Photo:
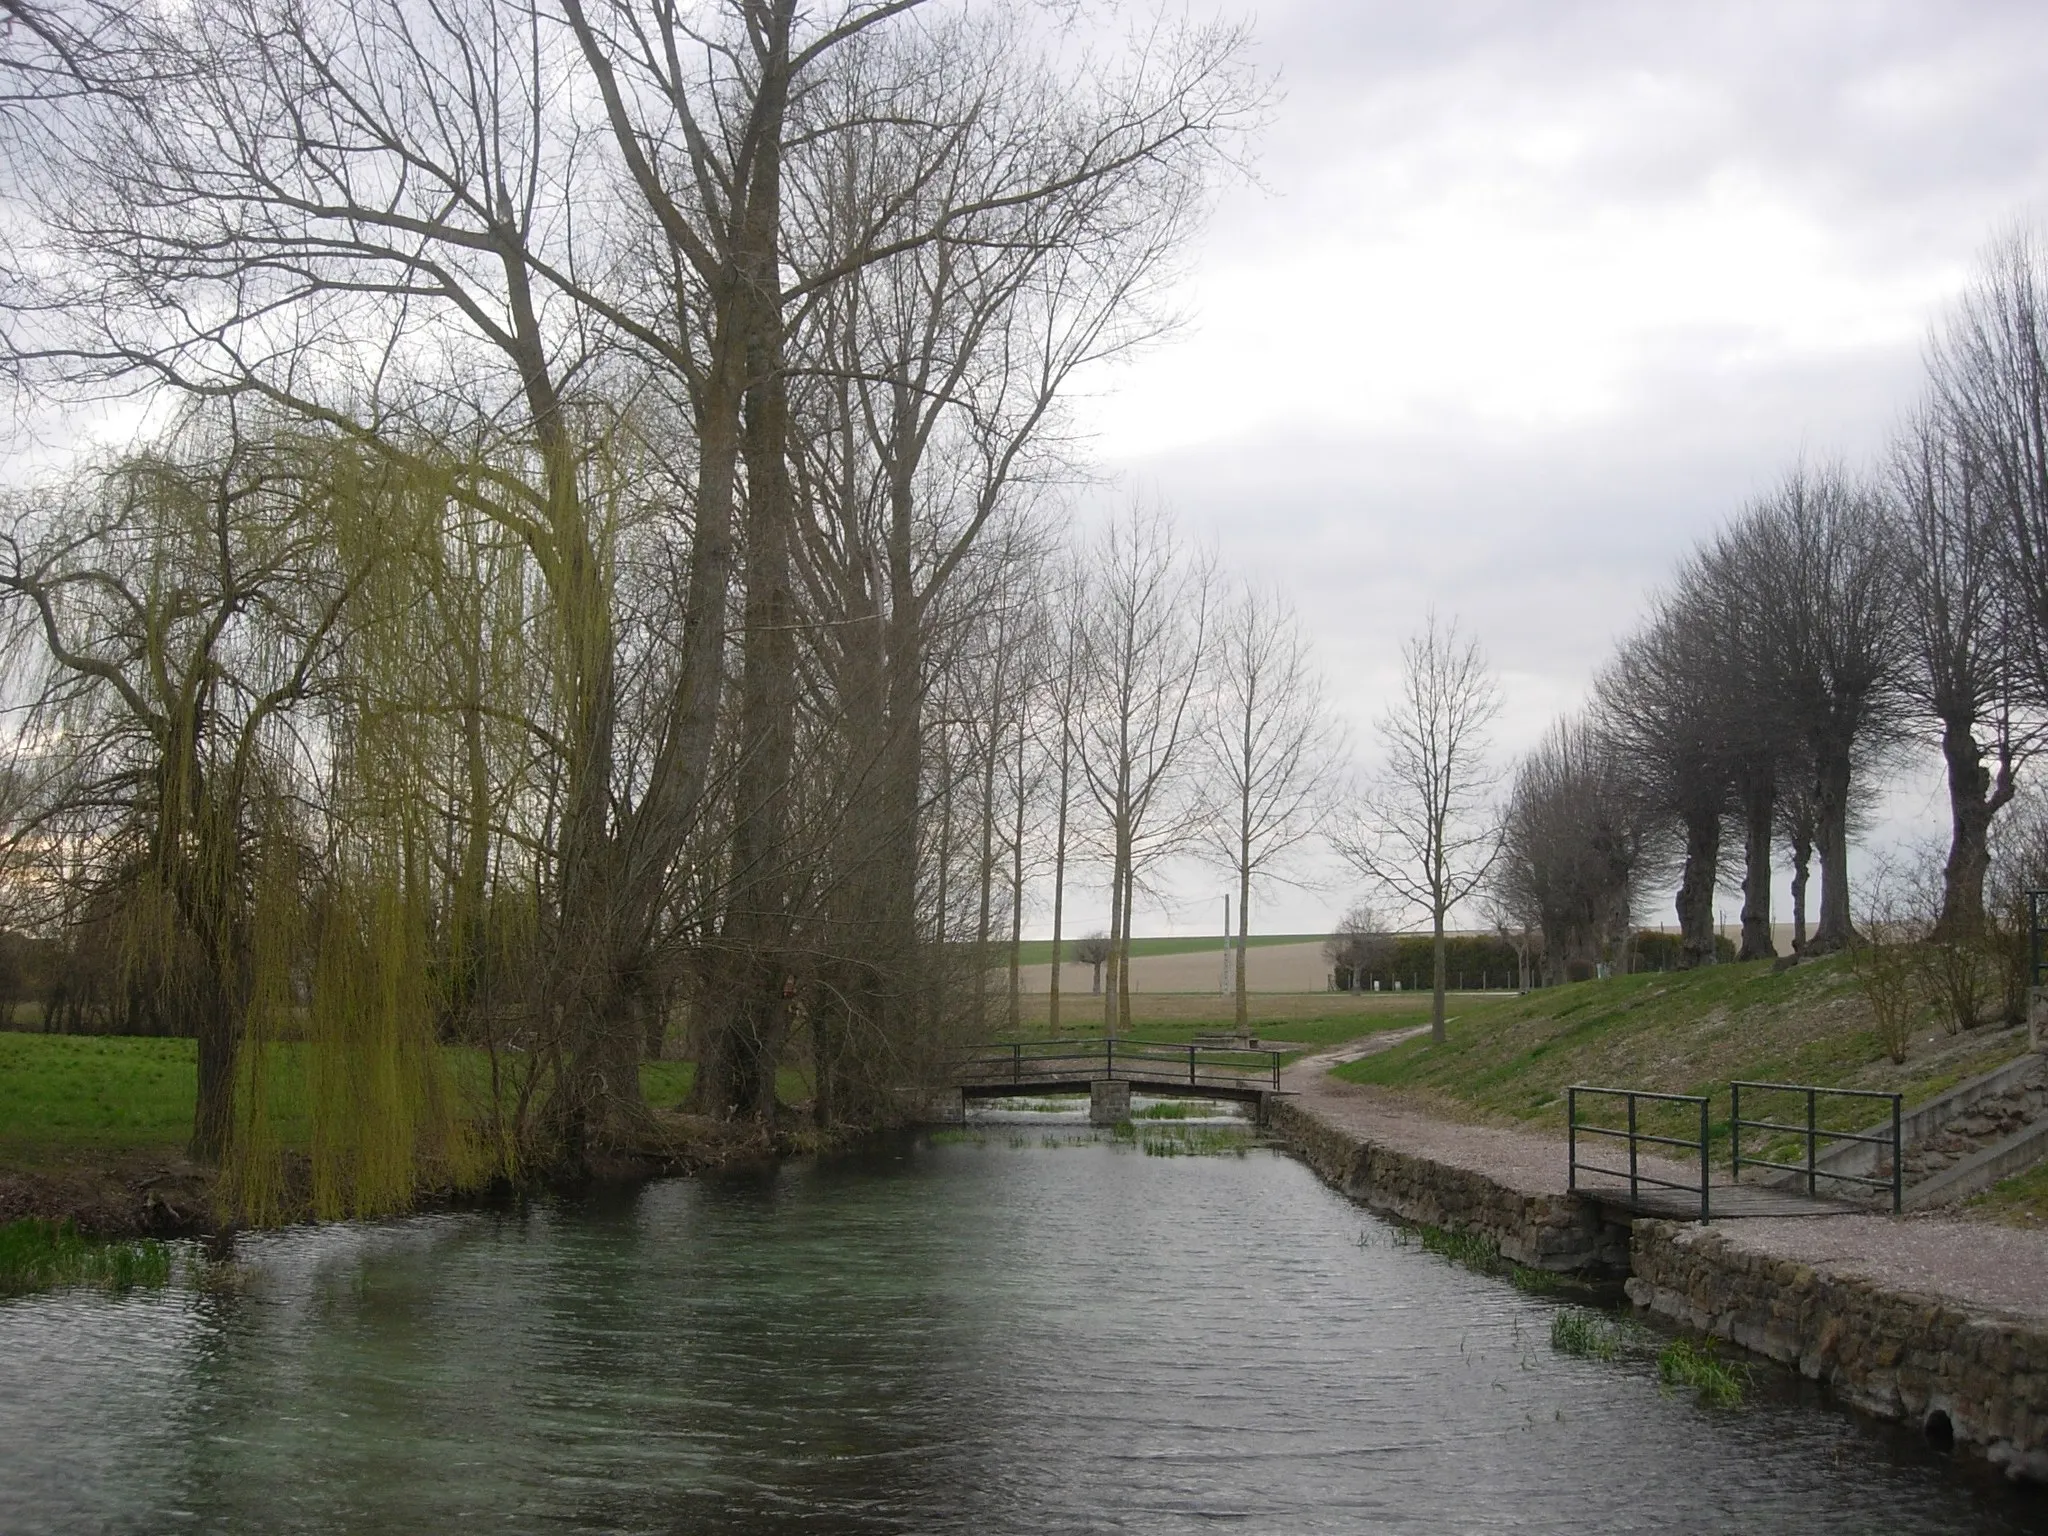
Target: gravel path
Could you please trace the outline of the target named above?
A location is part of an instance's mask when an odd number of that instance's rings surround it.
[[[1712,1230],[1747,1249],[1973,1309],[1988,1309],[2048,1324],[2048,1233],[1938,1217],[1857,1216],[1716,1220]],[[1383,1050],[1421,1032],[1408,1029],[1298,1060],[1282,1080],[1302,1110],[1363,1139],[1479,1173],[1526,1195],[1566,1192],[1566,1152],[1564,1138],[1538,1131],[1463,1124],[1429,1115],[1384,1088],[1344,1083],[1327,1075],[1332,1066]]]

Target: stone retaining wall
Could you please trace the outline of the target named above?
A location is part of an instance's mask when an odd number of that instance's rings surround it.
[[[1597,1206],[1566,1195],[1528,1194],[1511,1189],[1482,1174],[1366,1142],[1327,1124],[1285,1099],[1274,1098],[1267,1107],[1266,1121],[1329,1183],[1370,1208],[1414,1222],[1482,1235],[1514,1262],[1550,1271],[1620,1275],[1628,1273],[1628,1230],[1625,1224],[1603,1221]]]
[[[1867,1412],[1919,1427],[1944,1414],[1957,1444],[1971,1446],[2016,1477],[2048,1482],[2048,1332],[2007,1317],[1975,1315],[1939,1298],[1889,1291],[1861,1279],[1747,1250],[1712,1228],[1641,1219],[1634,1223],[1627,1294],[1640,1306],[1702,1332],[1711,1333],[1800,1370]]]
[[[1974,1314],[1941,1299],[1885,1290],[1873,1283],[1744,1249],[1719,1229],[1663,1221],[1603,1222],[1594,1203],[1566,1195],[1529,1195],[1476,1173],[1364,1141],[1277,1097],[1267,1108],[1267,1121],[1325,1180],[1370,1208],[1420,1223],[1481,1234],[1510,1259],[1536,1268],[1598,1274],[1626,1273],[1629,1298],[1657,1314],[1791,1365],[1871,1414],[1925,1428],[1936,1412],[1945,1415],[1957,1445],[1979,1451],[2014,1477],[2048,1482],[2048,1332],[2011,1318]]]

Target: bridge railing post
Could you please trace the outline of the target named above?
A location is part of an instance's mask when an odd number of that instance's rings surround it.
[[[1631,1093],[1626,1096],[1629,1164],[1630,1197],[1632,1205],[1638,1202],[1639,1196],[1638,1171],[1637,1116],[1637,1104],[1635,1095]]]
[[[1902,1119],[1901,1115],[1902,1095],[1894,1094],[1892,1098],[1892,1203],[1894,1216],[1902,1214],[1903,1173],[1902,1166]]]
[[[1574,1085],[1568,1087],[1567,1095],[1568,1149],[1568,1192],[1575,1193],[1577,1164],[1576,1159],[1576,1094],[1578,1088]]]
[[[1699,1108],[1700,1162],[1700,1222],[1705,1225],[1710,1219],[1709,1142],[1710,1138],[1709,1097],[1702,1096]]]

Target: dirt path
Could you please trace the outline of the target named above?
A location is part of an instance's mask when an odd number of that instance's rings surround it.
[[[2048,1232],[2002,1227],[1936,1215],[1903,1218],[1855,1215],[1788,1219],[1720,1219],[1712,1229],[1745,1248],[1968,1308],[1987,1309],[2048,1324]],[[1564,1194],[1568,1188],[1565,1138],[1542,1131],[1465,1124],[1429,1114],[1386,1089],[1342,1082],[1328,1075],[1331,1067],[1390,1047],[1422,1031],[1402,1030],[1300,1059],[1283,1077],[1283,1086],[1297,1094],[1296,1105],[1317,1118],[1364,1140],[1474,1172],[1524,1194]],[[1666,1163],[1671,1177],[1697,1176]]]

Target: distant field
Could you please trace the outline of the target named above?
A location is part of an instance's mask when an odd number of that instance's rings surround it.
[[[1221,936],[1135,938],[1129,943],[1132,957],[1208,953],[1221,954],[1225,941]],[[1281,945],[1321,943],[1329,936],[1325,934],[1297,934],[1293,935],[1253,935],[1246,940],[1247,948],[1260,948]],[[1020,961],[1027,965],[1050,964],[1054,957],[1052,940],[1028,940],[1020,945]],[[1080,940],[1068,938],[1061,941],[1062,964],[1075,964],[1074,945]],[[1008,964],[1007,946],[992,946],[996,951],[995,965]]]
[[[1317,1048],[1427,1020],[1428,1000],[1405,996],[1319,992],[1302,994],[1257,994],[1250,999],[1248,1032],[1265,1040]],[[1219,996],[1134,993],[1131,998],[1132,1021],[1127,1033],[1131,1038],[1184,1044],[1196,1035],[1230,1030],[1234,1025],[1234,1000]],[[1103,1033],[1103,997],[1084,993],[1063,995],[1060,1037],[1099,1036]],[[1045,1038],[1049,1032],[1047,997],[1025,995],[1016,1034],[1025,1039]],[[996,1034],[1009,1038],[997,1014]]]

